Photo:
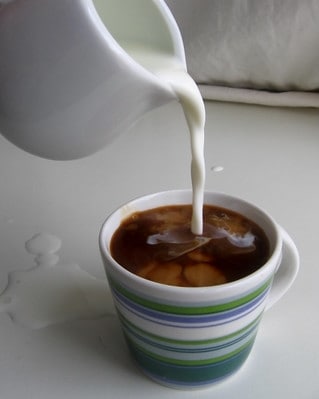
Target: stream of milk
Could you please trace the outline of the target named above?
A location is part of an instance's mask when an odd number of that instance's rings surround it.
[[[134,61],[152,74],[157,76],[164,86],[168,84],[180,102],[189,128],[192,159],[191,164],[191,172],[193,195],[193,214],[191,224],[191,230],[196,235],[201,235],[203,231],[203,224],[202,215],[205,179],[204,142],[205,108],[203,100],[198,88],[194,81],[187,72],[184,64],[176,57],[170,53],[161,52],[157,45],[154,49],[146,37],[140,40],[135,38],[134,34],[130,35],[129,32],[139,31],[139,27],[133,25],[138,23],[138,19],[132,18],[131,25],[127,10],[116,7],[112,8],[113,0],[108,8],[105,0],[93,0],[95,8],[102,22],[107,28],[117,42]],[[142,10],[137,11],[143,16]],[[120,25],[124,23],[124,28]],[[147,73],[144,69],[143,74]]]
[[[153,73],[166,84],[169,84],[182,106],[189,130],[190,138],[190,145],[192,158],[191,165],[191,172],[193,196],[193,214],[191,224],[191,230],[196,235],[201,235],[203,231],[203,204],[205,177],[204,142],[205,112],[205,107],[202,97],[196,84],[190,75],[186,71],[184,66],[173,57],[146,49],[138,47],[132,47],[124,44],[123,46],[127,53],[131,55],[133,59],[149,71]]]

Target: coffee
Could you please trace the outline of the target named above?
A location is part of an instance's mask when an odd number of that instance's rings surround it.
[[[141,277],[163,284],[188,287],[209,286],[222,284],[240,279],[254,272],[264,264],[269,256],[269,242],[263,230],[255,223],[239,213],[220,207],[209,205],[203,205],[203,236],[196,236],[191,231],[192,205],[170,205],[134,213],[124,220],[114,234],[111,241],[110,250],[113,257],[118,263],[131,272]]]

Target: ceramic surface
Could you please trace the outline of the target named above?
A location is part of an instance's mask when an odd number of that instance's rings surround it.
[[[224,379],[239,369],[249,354],[254,342],[260,320],[268,299],[273,303],[280,298],[291,285],[295,278],[299,267],[299,257],[296,247],[287,234],[283,234],[271,217],[253,205],[225,194],[209,192],[205,192],[205,203],[224,207],[242,213],[263,228],[270,242],[270,257],[266,264],[249,276],[229,283],[210,287],[176,287],[152,282],[131,273],[116,263],[110,254],[110,242],[113,234],[122,220],[132,212],[144,210],[159,206],[191,203],[192,191],[168,191],[147,196],[134,200],[120,208],[107,219],[100,233],[100,247],[113,297],[128,345],[134,358],[145,373],[162,384],[177,388],[190,388],[201,387]],[[273,279],[276,290],[273,299],[271,289]],[[276,274],[281,268],[285,269],[284,273]]]
[[[105,1],[103,10],[105,15],[98,14],[92,0],[67,1],[32,0],[9,2],[0,9],[0,52],[1,56],[0,71],[0,132],[16,145],[31,153],[47,158],[63,160],[84,157],[101,149],[119,134],[126,130],[145,113],[176,98],[169,86],[137,63],[121,48],[121,41],[136,40],[139,45],[151,47],[153,51],[163,52],[175,57],[185,66],[185,57],[180,32],[168,8],[162,0]],[[110,14],[114,17],[110,32],[104,22],[112,21],[112,17],[105,18]],[[127,15],[134,15],[128,22]]]

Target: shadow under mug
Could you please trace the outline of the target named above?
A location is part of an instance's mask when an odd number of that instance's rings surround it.
[[[191,204],[192,192],[188,190],[174,190],[147,195],[136,199],[120,207],[107,218],[102,227],[99,239],[101,253],[114,302],[130,352],[138,365],[146,375],[159,383],[170,387],[182,389],[191,389],[204,387],[226,378],[238,370],[247,358],[252,348],[263,312],[270,307],[289,289],[297,274],[299,266],[299,257],[297,249],[288,234],[264,211],[245,201],[226,194],[210,192],[205,193],[205,203],[231,209],[244,215],[262,227],[270,242],[270,255],[268,261],[254,273],[235,281],[216,286],[204,287],[183,287],[171,286],[150,281],[131,273],[114,260],[110,252],[110,242],[114,232],[125,218],[135,212],[166,205]]]

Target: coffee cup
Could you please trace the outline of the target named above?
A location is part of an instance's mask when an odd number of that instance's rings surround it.
[[[269,241],[269,256],[265,263],[255,271],[240,279],[217,285],[201,287],[183,287],[164,284],[148,280],[129,271],[114,260],[110,250],[112,237],[125,218],[132,214],[163,206],[191,204],[192,194],[191,190],[173,190],[147,195],[133,200],[117,209],[107,218],[102,227],[99,238],[100,249],[113,299],[130,352],[143,373],[158,383],[174,388],[185,389],[202,388],[225,379],[241,368],[251,352],[263,313],[279,300],[291,286],[296,277],[299,266],[299,256],[296,246],[286,231],[275,222],[265,211],[246,201],[223,193],[205,192],[204,199],[205,204],[219,206],[244,215],[263,229]]]

